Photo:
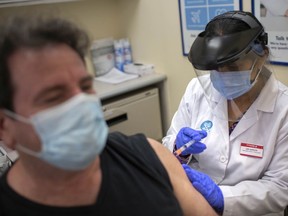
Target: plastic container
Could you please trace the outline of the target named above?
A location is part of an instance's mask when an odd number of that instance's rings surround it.
[[[91,48],[91,52],[92,60],[96,77],[99,76],[103,75],[110,71],[114,66],[115,64],[114,49],[114,45],[113,41],[115,41],[111,38],[104,38],[106,39],[95,40],[92,44]]]

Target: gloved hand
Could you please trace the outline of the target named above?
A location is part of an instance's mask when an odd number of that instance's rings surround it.
[[[203,130],[195,130],[191,128],[187,127],[183,127],[178,133],[176,137],[176,145],[177,149],[178,149],[188,142],[192,140],[195,140],[196,142],[182,152],[181,155],[198,154],[202,152],[206,149],[206,145],[200,142],[197,141],[199,141],[207,136],[207,132]]]
[[[182,165],[189,179],[192,184],[197,190],[199,192],[200,192],[207,201],[213,208],[216,212],[222,214],[224,209],[224,200],[222,192],[218,185],[207,175],[191,168],[189,165],[183,164]]]

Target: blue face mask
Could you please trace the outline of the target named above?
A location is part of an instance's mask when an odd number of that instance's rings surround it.
[[[61,104],[37,113],[28,119],[11,112],[12,111],[5,111],[7,115],[19,121],[32,124],[41,140],[42,147],[40,152],[35,152],[21,145],[18,146],[19,150],[39,158],[56,167],[66,170],[80,170],[84,169],[94,161],[97,155],[99,155],[105,146],[108,133],[108,128],[104,119],[99,99],[94,95],[89,95],[81,93],[75,96]]]
[[[255,80],[252,84],[250,78],[251,74],[251,70],[244,71],[230,72],[220,72],[212,70],[210,74],[210,78],[213,85],[216,90],[223,96],[227,99],[230,100],[238,97],[242,95],[250,90],[254,84]]]

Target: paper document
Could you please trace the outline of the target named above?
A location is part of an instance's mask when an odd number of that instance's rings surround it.
[[[116,68],[112,68],[109,72],[103,75],[96,77],[95,79],[99,81],[113,84],[117,84],[123,82],[133,79],[140,77],[138,76],[140,75],[131,74],[127,74],[121,71]]]

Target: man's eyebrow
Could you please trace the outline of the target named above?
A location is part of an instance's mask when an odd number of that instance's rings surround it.
[[[45,88],[41,91],[37,95],[34,100],[34,101],[38,101],[39,100],[47,95],[48,95],[54,92],[60,92],[65,90],[66,89],[65,85],[57,84],[55,84],[55,85],[47,87],[48,88]],[[85,84],[87,82],[91,82],[93,81],[93,77],[90,75],[89,75],[85,77],[80,80],[79,82],[80,86],[81,84]]]
[[[60,92],[64,90],[65,88],[65,86],[61,85],[57,84],[59,85],[55,85],[45,88],[41,91],[39,92],[41,93],[38,93],[34,100],[35,101],[41,100],[41,99],[47,95],[52,93],[53,92]]]

